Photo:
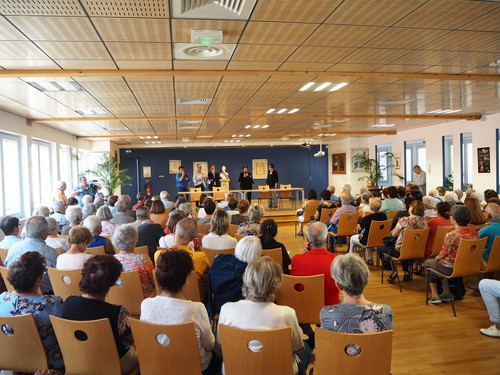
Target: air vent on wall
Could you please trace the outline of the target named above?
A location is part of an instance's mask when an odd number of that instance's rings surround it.
[[[251,12],[255,6],[256,0],[172,0],[172,10],[173,18],[209,19],[219,19],[242,20],[248,20]]]
[[[212,98],[177,98],[176,100],[176,104],[179,105],[207,105],[211,104],[212,100]]]

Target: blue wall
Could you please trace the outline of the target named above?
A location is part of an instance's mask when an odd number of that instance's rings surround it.
[[[132,186],[122,186],[122,192],[131,196],[134,200],[138,190],[144,191],[145,178],[142,176],[142,166],[151,166],[152,194],[158,194],[162,190],[167,190],[173,197],[177,191],[175,184],[175,174],[169,174],[169,160],[181,160],[191,180],[193,172],[193,161],[207,161],[209,165],[214,163],[219,173],[223,164],[231,177],[231,189],[239,189],[238,177],[243,165],[248,165],[251,172],[252,164],[252,159],[268,159],[268,163],[273,163],[279,175],[279,183],[284,184],[290,184],[294,187],[303,187],[306,191],[311,188],[317,190],[318,194],[321,190],[325,189],[328,183],[328,163],[327,156],[316,158],[312,155],[319,150],[319,146],[314,146],[309,150],[296,146],[291,147],[271,147],[217,148],[195,149],[190,148],[174,149],[120,149],[120,169],[129,169],[128,173],[132,180]],[[265,184],[265,180],[255,180],[255,187]]]

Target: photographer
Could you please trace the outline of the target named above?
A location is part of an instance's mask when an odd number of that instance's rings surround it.
[[[102,187],[94,183],[97,181],[92,181],[92,183],[88,185],[87,179],[85,176],[81,176],[79,182],[81,183],[74,190],[71,196],[76,198],[78,201],[80,206],[83,206],[82,200],[82,196],[89,195],[94,199],[97,192]]]

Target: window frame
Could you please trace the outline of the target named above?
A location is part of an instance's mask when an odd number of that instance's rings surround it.
[[[19,173],[18,187],[23,187],[22,159],[22,141],[21,136],[8,133],[0,131],[0,165],[1,169],[0,176],[0,197],[2,205],[1,204],[0,215],[2,217],[7,215],[14,216],[21,218],[23,214],[24,210],[24,202],[22,196],[22,189],[19,189],[20,193],[19,197],[18,206],[19,210],[15,212],[11,212],[7,213],[6,198],[6,193],[8,190],[6,187],[6,183],[11,180],[3,175],[5,170],[4,165],[5,161],[3,155],[3,143],[4,139],[13,141],[17,143],[17,166]],[[12,159],[7,162],[12,163]]]

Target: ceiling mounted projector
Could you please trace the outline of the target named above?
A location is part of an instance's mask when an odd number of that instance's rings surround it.
[[[319,151],[313,155],[317,158],[325,156],[325,152],[322,150]]]
[[[305,142],[299,145],[302,147],[307,149],[311,149],[309,148],[311,147],[309,143]]]

